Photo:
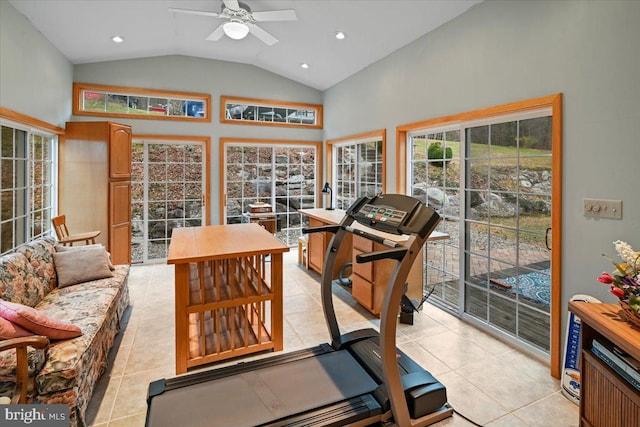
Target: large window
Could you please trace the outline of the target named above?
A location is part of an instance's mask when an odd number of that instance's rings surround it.
[[[335,195],[335,206],[339,209],[346,209],[361,196],[371,197],[384,191],[385,129],[373,132],[327,141],[328,146],[327,150],[330,154],[328,163],[331,171],[330,175]]]
[[[0,167],[1,171],[0,206],[1,213],[0,222],[0,251],[3,255],[21,244],[41,236],[50,234],[55,192],[54,184],[55,156],[54,145],[58,136],[9,122],[1,121],[1,156]]]
[[[460,169],[460,129],[456,126],[425,130],[418,130],[410,134],[409,157],[410,186],[409,193],[437,211],[443,219],[439,225],[438,231],[449,234],[450,239],[429,241],[424,252],[425,272],[424,284],[426,293],[431,294],[431,301],[435,300],[457,311],[460,301],[460,294],[456,285],[459,280],[459,269],[458,255],[460,251],[459,243]]]

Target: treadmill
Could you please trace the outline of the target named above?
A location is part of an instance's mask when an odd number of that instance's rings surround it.
[[[331,342],[307,349],[155,381],[148,386],[146,427],[205,426],[235,427],[354,426],[396,425],[402,427],[426,426],[451,416],[453,409],[447,404],[446,388],[429,373],[396,347],[396,331],[401,299],[406,289],[406,280],[414,260],[428,237],[440,221],[439,214],[416,199],[406,195],[389,194],[360,198],[349,208],[341,224],[303,229],[303,233],[330,232],[333,236],[326,253],[321,281],[321,300]],[[388,259],[397,261],[388,282],[382,310],[380,331],[366,328],[341,335],[333,304],[331,273],[334,269],[337,253],[347,233],[352,233],[385,245],[388,249],[356,256],[357,263]],[[380,236],[376,231],[408,236],[407,240],[399,243]]]

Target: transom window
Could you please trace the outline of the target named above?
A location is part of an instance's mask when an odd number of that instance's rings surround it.
[[[50,234],[55,190],[54,184],[55,156],[54,148],[58,136],[3,121],[1,127],[1,135],[0,139],[1,151],[0,167],[1,171],[0,198],[0,253],[5,254],[19,245],[41,236]]]
[[[331,178],[335,195],[335,206],[339,209],[346,209],[361,196],[371,197],[384,191],[384,167],[386,130],[382,130],[369,133],[328,141],[328,152],[330,152]]]
[[[211,102],[210,95],[179,92],[174,92],[148,89],[74,83],[73,113],[77,115],[105,116],[114,117],[200,121],[211,121],[210,107]]]
[[[322,106],[315,104],[308,104],[245,98],[231,97],[222,96],[221,99],[221,122],[226,123],[283,126],[292,127],[317,128],[322,128]]]

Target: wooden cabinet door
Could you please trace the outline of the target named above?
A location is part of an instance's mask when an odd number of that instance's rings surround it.
[[[127,181],[121,181],[117,182],[110,182],[109,186],[110,198],[110,207],[109,250],[114,264],[130,264],[131,260],[131,208],[130,204],[131,196],[131,182]]]
[[[307,251],[308,251],[308,259],[309,267],[315,271],[321,274],[323,266],[324,261],[325,249],[325,238],[324,233],[310,233],[309,236]]]
[[[374,311],[374,293],[373,284],[356,273],[351,275],[352,283],[352,294],[353,298],[370,311]]]
[[[113,179],[131,179],[131,143],[132,139],[131,128],[128,126],[112,123],[111,122],[109,130],[109,176]]]
[[[384,300],[384,297],[388,287],[388,283],[392,273],[398,261],[388,260],[381,260],[373,262],[374,273],[373,306],[373,311],[376,315],[381,313]],[[388,249],[384,246],[376,243],[374,246],[374,251],[380,251]]]

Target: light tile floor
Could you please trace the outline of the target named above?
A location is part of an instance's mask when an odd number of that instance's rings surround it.
[[[555,427],[579,426],[579,408],[562,395],[558,381],[550,377],[548,367],[447,313],[427,304],[423,311],[415,316],[413,326],[399,324],[397,339],[398,346],[446,386],[449,402],[457,411],[480,425],[495,427],[542,426]],[[125,317],[126,323],[109,355],[110,367],[98,383],[87,412],[88,425],[98,427],[144,427],[148,384],[154,380],[173,376],[175,372],[173,267],[164,264],[131,267],[130,280],[131,305]],[[319,276],[298,266],[296,250],[292,250],[284,256],[284,351],[310,347],[329,340],[320,306]],[[346,291],[338,287],[334,304],[342,331],[379,326],[379,321],[356,303]],[[468,426],[473,425],[459,415],[455,414],[434,426]]]

